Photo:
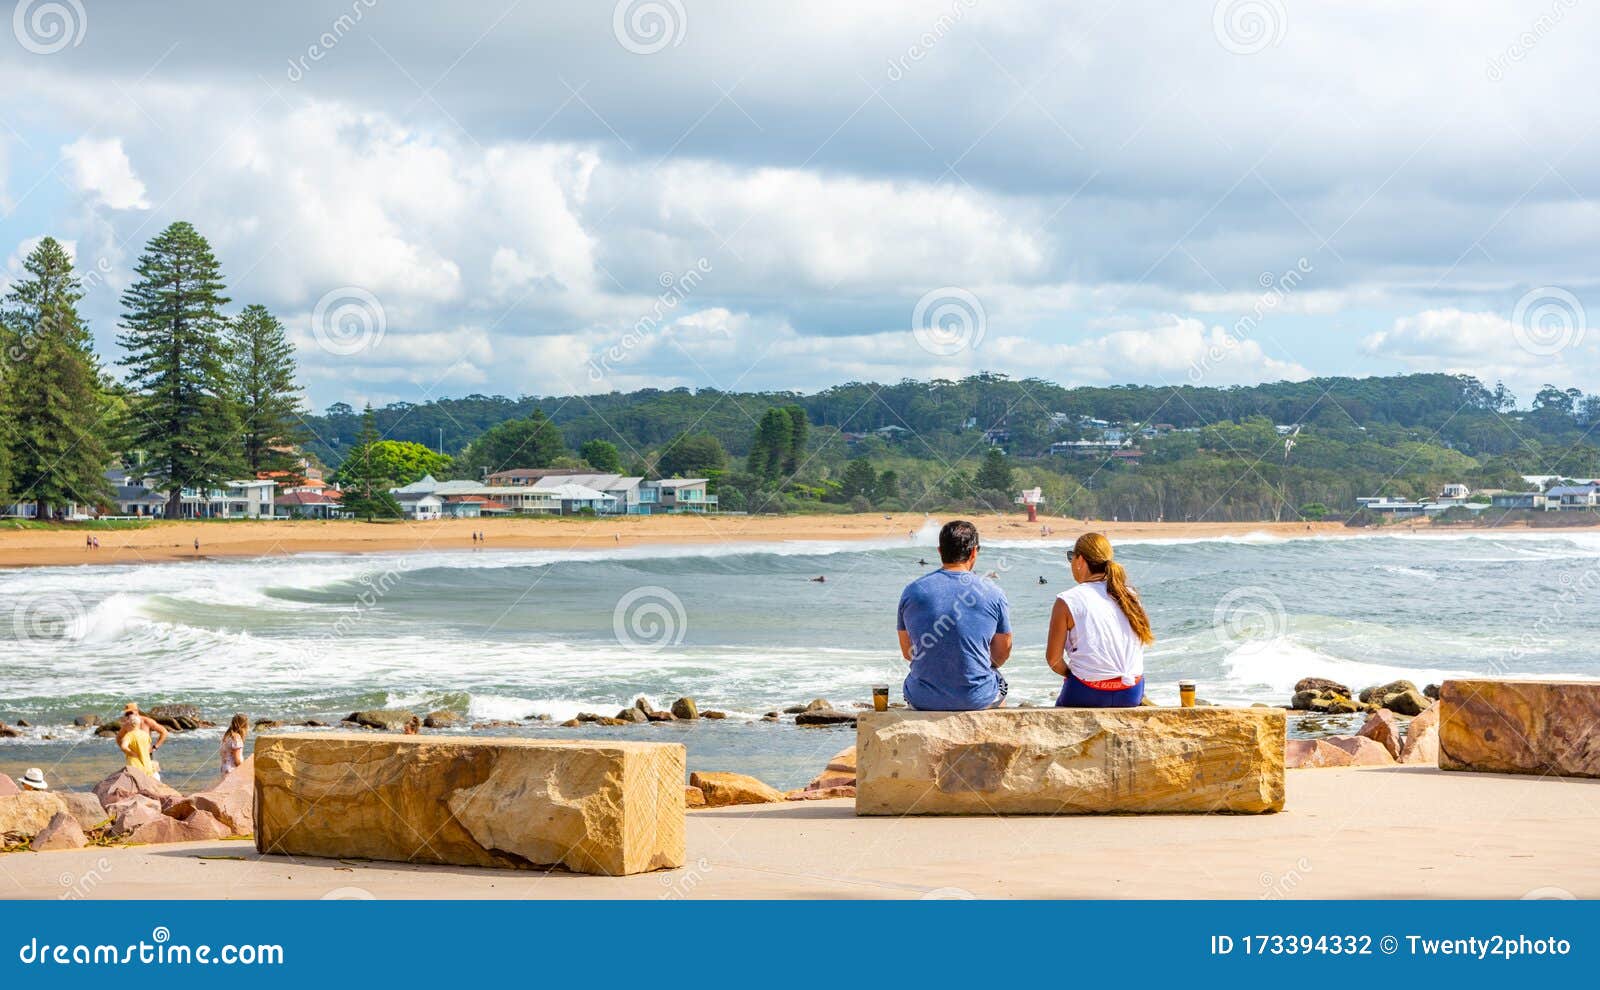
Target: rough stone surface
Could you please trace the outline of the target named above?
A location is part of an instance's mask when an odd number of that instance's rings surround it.
[[[24,792],[0,798],[0,834],[13,833],[32,837],[48,825],[57,814],[66,811],[66,806],[56,795],[46,792]]]
[[[0,797],[14,795],[20,793],[20,788],[9,775],[0,774]]]
[[[149,718],[172,731],[189,731],[210,725],[196,706],[189,704],[170,704],[156,706],[143,713]]]
[[[1268,709],[1140,708],[1124,709],[1006,709],[959,713],[913,712],[862,713],[857,732],[857,813],[867,815],[1036,813],[1258,813],[1282,810],[1284,799],[1285,712]]]
[[[1446,681],[1441,685],[1438,764],[1442,769],[1600,778],[1600,686],[1600,682],[1560,682],[1463,679]]]
[[[127,836],[142,826],[165,817],[162,813],[161,807],[155,799],[140,795],[136,795],[123,801],[115,803],[107,809],[111,815],[111,824],[108,830],[111,835],[119,837]]]
[[[851,746],[834,755],[821,773],[805,786],[807,790],[816,790],[844,786],[855,787],[857,775],[856,746]]]
[[[1382,704],[1383,708],[1402,715],[1411,716],[1419,715],[1433,704],[1427,697],[1420,692],[1413,689],[1385,695]]]
[[[1353,765],[1353,758],[1349,752],[1331,744],[1325,739],[1292,739],[1287,741],[1285,760],[1287,769],[1307,769],[1349,766]]]
[[[54,793],[60,798],[83,830],[89,831],[103,824],[111,817],[94,794],[85,792],[62,791]]]
[[[1293,688],[1296,693],[1305,692],[1329,693],[1352,697],[1353,693],[1349,687],[1345,685],[1327,678],[1307,677],[1297,682]]]
[[[1358,736],[1368,738],[1382,745],[1389,753],[1392,759],[1399,760],[1402,749],[1402,736],[1400,723],[1393,712],[1381,710],[1371,714],[1357,732]]]
[[[401,731],[413,716],[411,711],[397,710],[369,710],[352,712],[345,720],[365,728],[393,731]]]
[[[249,835],[253,830],[254,778],[254,756],[248,758],[233,772],[205,791],[190,795],[168,806],[164,811],[169,817],[186,820],[194,812],[203,811],[222,823],[234,835]]]
[[[683,697],[674,701],[671,706],[671,714],[680,719],[691,720],[697,718],[699,714],[697,705],[693,698]]]
[[[690,785],[701,790],[709,807],[780,802],[785,800],[785,793],[751,776],[727,772],[697,772],[690,775]]]
[[[1406,735],[1399,762],[1407,764],[1437,765],[1439,748],[1439,720],[1440,706],[1436,704],[1430,707],[1420,715],[1412,719],[1406,728]]]
[[[104,807],[109,810],[111,806],[136,796],[144,796],[152,798],[163,807],[183,797],[178,791],[136,768],[124,767],[107,777],[94,787],[94,793]]]
[[[1401,679],[1382,685],[1369,687],[1362,690],[1359,694],[1359,700],[1380,705],[1385,698],[1392,694],[1402,693],[1408,691],[1418,691],[1417,686],[1409,680]]]
[[[185,819],[181,820],[163,815],[134,829],[126,836],[125,841],[131,844],[161,844],[177,842],[204,841],[226,838],[231,834],[228,828],[211,815],[203,811],[195,811]]]
[[[1355,736],[1335,735],[1327,738],[1326,742],[1349,753],[1355,766],[1373,766],[1392,765],[1396,760],[1387,747],[1371,738],[1359,735]]]
[[[705,795],[698,787],[692,786],[685,786],[685,805],[689,808],[696,808],[705,807],[707,803]]]
[[[31,845],[32,850],[40,852],[83,848],[87,843],[87,838],[76,819],[67,810],[55,814],[43,829],[34,836]]]
[[[845,712],[833,710],[807,710],[795,715],[795,724],[804,726],[845,725],[857,725],[858,714],[854,712]]]
[[[447,710],[439,710],[428,713],[423,720],[423,725],[428,728],[439,729],[454,727],[462,723],[465,719],[460,714]]]
[[[265,853],[514,868],[558,865],[583,873],[623,875],[684,865],[684,747],[676,744],[606,741],[363,735],[352,733],[308,733],[261,738],[255,749],[256,846]]]
[[[640,724],[649,722],[649,714],[636,705],[620,710],[612,723],[631,723]],[[605,723],[606,719],[598,719],[597,721]]]
[[[854,798],[856,794],[856,787],[843,785],[817,789],[807,788],[788,791],[785,796],[787,801],[822,800],[844,798]]]

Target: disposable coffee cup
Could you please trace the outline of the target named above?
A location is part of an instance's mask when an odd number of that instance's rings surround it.
[[[1179,682],[1180,702],[1182,707],[1190,708],[1195,707],[1196,699],[1196,683],[1191,680],[1183,680]]]
[[[873,703],[873,709],[878,712],[884,712],[888,710],[889,702],[889,686],[876,686],[872,689]]]

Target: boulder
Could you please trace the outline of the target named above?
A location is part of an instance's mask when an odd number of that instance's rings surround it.
[[[690,775],[690,786],[699,788],[704,795],[708,807],[713,807],[780,802],[785,800],[785,793],[753,777],[741,774],[725,772],[697,772]]]
[[[280,720],[263,718],[255,721],[254,728],[258,731],[270,730],[283,727],[284,723]]]
[[[1070,709],[1053,707],[949,713],[915,711],[862,713],[857,729],[857,815],[956,814],[1169,813],[1259,813],[1279,811],[1284,805],[1285,712],[1267,709],[1191,708]]]
[[[93,793],[69,791],[54,792],[63,802],[67,809],[85,832],[91,831],[107,822],[111,816]]]
[[[580,712],[575,716],[575,720],[581,723],[588,722],[597,722],[604,717],[595,713],[585,712]]]
[[[1401,693],[1407,691],[1418,691],[1417,686],[1408,680],[1402,679],[1381,685],[1365,688],[1359,693],[1359,700],[1379,705],[1388,695]]]
[[[807,790],[816,790],[842,786],[854,786],[856,782],[856,746],[851,746],[834,755],[829,761],[822,772],[805,786]]]
[[[165,816],[139,826],[126,836],[125,841],[131,844],[161,844],[177,842],[208,841],[226,838],[230,835],[229,829],[207,812],[197,810],[183,820]]]
[[[1422,693],[1428,698],[1437,701],[1440,696],[1440,685],[1436,684],[1429,684],[1424,687]]]
[[[22,792],[17,794],[0,797],[0,836],[10,833],[31,837],[46,827],[56,815],[67,810],[65,805],[58,796],[47,792]]]
[[[674,721],[679,720],[671,711],[653,710],[647,713],[647,719],[651,722],[659,722]]]
[[[451,728],[460,724],[464,721],[464,717],[455,712],[447,710],[439,710],[428,713],[423,720],[423,725],[428,728],[437,729]]]
[[[1466,679],[1445,681],[1441,686],[1438,732],[1438,766],[1447,770],[1600,778],[1600,734],[1594,730],[1600,723],[1600,682],[1577,682]]]
[[[635,705],[620,710],[611,724],[623,724],[627,723],[640,724],[646,723],[650,720],[647,712]],[[607,720],[601,719],[602,724]]]
[[[818,789],[807,788],[788,791],[785,796],[787,801],[821,800],[848,798],[853,798],[857,795],[855,786],[842,785]]]
[[[309,719],[300,724],[305,727],[327,727],[329,723],[313,719]]]
[[[87,845],[87,838],[82,827],[70,812],[64,811],[55,814],[43,829],[34,836],[31,845],[32,850],[40,852],[48,851],[78,849]]]
[[[103,738],[114,737],[118,734],[118,727],[114,724],[102,724],[95,729],[94,736]]]
[[[802,712],[832,710],[833,706],[829,702],[824,699],[817,698],[805,704],[786,707],[783,711],[786,714],[798,714]]]
[[[1391,711],[1381,710],[1371,714],[1356,734],[1380,743],[1389,753],[1392,759],[1399,760],[1402,749],[1402,733],[1399,721]]]
[[[1330,693],[1350,697],[1354,695],[1349,687],[1327,678],[1307,677],[1297,682],[1293,688],[1296,693],[1307,691],[1318,693]]]
[[[706,807],[707,803],[704,792],[698,787],[692,786],[684,786],[686,808],[692,808]]]
[[[1326,742],[1350,754],[1353,766],[1378,766],[1394,764],[1395,759],[1386,746],[1370,738],[1363,736],[1354,736],[1336,735],[1327,737]]]
[[[80,727],[90,727],[99,725],[101,720],[99,716],[90,713],[86,713],[75,716],[73,725]]]
[[[393,731],[401,731],[413,716],[412,712],[401,710],[385,710],[354,711],[344,720],[365,728]]]
[[[700,718],[715,720],[722,720],[728,718],[725,712],[714,710],[709,710],[699,713]]]
[[[20,729],[4,724],[6,723],[0,722],[0,738],[15,738],[23,735]]]
[[[1296,710],[1308,711],[1325,714],[1351,714],[1364,710],[1366,706],[1362,703],[1353,700],[1345,695],[1326,692],[1310,691],[1299,691],[1291,698],[1291,707]]]
[[[1399,758],[1401,763],[1438,766],[1439,740],[1439,723],[1440,705],[1433,705],[1421,714],[1413,718],[1407,726],[1403,749]]]
[[[156,706],[144,712],[146,716],[170,730],[182,732],[209,726],[213,724],[206,721],[197,707],[190,704],[169,704]]]
[[[161,808],[183,797],[178,791],[136,768],[124,767],[107,777],[94,787],[94,793],[103,807],[109,810],[111,806],[136,796],[144,796],[154,799]]]
[[[1353,758],[1349,752],[1331,744],[1325,739],[1289,739],[1286,744],[1285,764],[1288,769],[1305,769],[1349,766],[1353,764]]]
[[[656,710],[646,697],[642,696],[636,697],[633,706],[648,716]]]
[[[326,732],[265,736],[256,743],[256,846],[260,853],[506,868],[563,867],[581,873],[624,875],[682,866],[685,860],[684,748],[678,744],[501,737],[371,735]]]
[[[832,710],[808,710],[795,715],[795,724],[803,726],[843,725],[856,725],[858,720],[858,713]]]
[[[109,834],[116,837],[125,837],[140,827],[164,817],[160,804],[151,798],[139,794],[106,808],[111,817],[111,823],[108,829]]]
[[[1420,692],[1413,689],[1385,695],[1382,702],[1384,708],[1395,713],[1408,716],[1418,716],[1433,703]]]
[[[675,700],[671,706],[671,713],[679,719],[692,720],[698,717],[699,713],[695,699],[687,697],[682,697]]]
[[[560,723],[560,726],[564,728],[579,727],[582,723],[578,719],[574,718]]]
[[[15,781],[8,775],[0,774],[0,797],[13,795],[21,793],[21,789]]]
[[[165,813],[170,817],[187,820],[193,813],[203,811],[224,825],[232,835],[249,835],[254,829],[254,756],[245,759],[238,768],[205,791],[185,797],[166,808]]]

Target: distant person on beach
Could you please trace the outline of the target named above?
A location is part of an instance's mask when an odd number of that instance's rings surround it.
[[[117,744],[125,756],[126,766],[138,769],[159,780],[159,765],[154,758],[154,753],[166,740],[168,731],[165,727],[141,713],[136,704],[130,702],[125,706],[116,737]]]
[[[248,717],[241,712],[233,715],[227,730],[223,734],[219,749],[221,776],[225,778],[242,764],[245,738],[249,727]]]
[[[1068,556],[1076,586],[1060,594],[1054,604],[1047,637],[1046,660],[1052,671],[1066,678],[1055,705],[1059,707],[1109,708],[1139,707],[1144,697],[1144,647],[1155,640],[1138,594],[1129,584],[1124,567],[1113,559],[1113,550],[1105,535],[1089,532],[1078,539]]]
[[[417,715],[413,714],[405,721],[402,732],[406,735],[419,735],[421,726],[421,720]]]
[[[978,531],[972,523],[960,520],[947,523],[938,534],[942,567],[914,580],[904,590],[898,604],[897,626],[902,656],[912,665],[903,685],[905,701],[915,709],[938,711],[970,711],[1003,706],[1008,688],[999,670],[1011,655],[1012,639],[1008,601],[997,583],[980,578],[973,570],[979,551]]]

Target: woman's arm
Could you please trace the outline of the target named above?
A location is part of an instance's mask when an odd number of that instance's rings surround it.
[[[1065,654],[1068,631],[1073,628],[1073,621],[1070,609],[1063,600],[1057,598],[1054,603],[1051,615],[1047,640],[1046,657],[1050,669],[1060,676],[1066,677],[1068,671]]]
[[[152,751],[160,747],[165,741],[168,735],[168,731],[164,726],[152,719],[145,717],[144,719],[146,726],[155,738],[152,744]]]

